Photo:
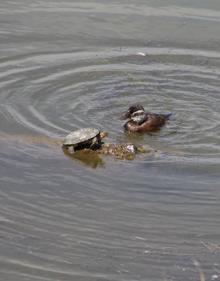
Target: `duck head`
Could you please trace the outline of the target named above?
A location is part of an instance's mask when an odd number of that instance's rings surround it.
[[[133,119],[135,122],[135,119],[137,119],[141,117],[141,115],[144,115],[145,111],[142,105],[138,104],[133,104],[135,105],[130,106],[127,111],[124,112],[121,117],[122,120],[129,119]]]
[[[133,112],[130,117],[130,121],[131,120],[137,124],[139,125],[143,123],[145,120],[146,122],[147,116],[147,115],[145,111],[143,110],[140,110]]]

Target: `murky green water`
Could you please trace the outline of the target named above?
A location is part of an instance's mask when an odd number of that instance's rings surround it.
[[[21,1],[17,2],[11,1],[0,1],[0,12],[0,167],[0,279],[5,281],[92,280],[120,281],[149,280],[220,280],[220,174],[220,38],[220,1],[86,1]],[[95,169],[76,160],[68,158],[53,140],[62,139],[69,131],[86,126],[92,126],[109,131],[110,142],[130,141],[151,146],[161,152],[149,157],[139,157],[133,161],[122,161],[103,156],[100,166]],[[172,118],[162,130],[154,134],[140,137],[129,137],[124,134],[120,115],[131,103],[141,102],[146,109],[156,112],[173,112]]]

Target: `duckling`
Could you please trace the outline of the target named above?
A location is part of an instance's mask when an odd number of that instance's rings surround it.
[[[143,133],[156,131],[164,125],[171,115],[173,113],[164,114],[160,114],[147,112],[145,111],[143,106],[139,104],[135,104],[135,105],[130,106],[128,110],[122,114],[122,119],[128,119],[128,120],[124,125],[124,129],[127,131],[132,132]]]

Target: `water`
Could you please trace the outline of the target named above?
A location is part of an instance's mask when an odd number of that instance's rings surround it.
[[[90,1],[86,2],[66,1],[16,1],[0,1],[0,37],[1,41],[0,58],[0,159],[1,163],[0,198],[0,279],[5,281],[92,280],[185,280],[220,280],[220,223],[219,219],[220,205],[219,173],[220,167],[220,101],[219,96],[220,82],[220,58],[219,37],[220,5],[219,1],[117,1]],[[153,156],[137,158],[133,161],[124,161],[103,157],[96,163],[86,163],[66,157],[61,149],[58,140],[74,129],[91,126],[109,131],[109,142],[131,141],[150,145],[160,151]],[[173,112],[172,119],[162,130],[152,135],[131,138],[123,133],[120,115],[131,103],[140,102],[146,109],[156,112]]]

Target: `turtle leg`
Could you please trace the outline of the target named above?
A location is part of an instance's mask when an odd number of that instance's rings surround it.
[[[69,152],[67,153],[73,154],[75,151],[74,146],[70,146],[64,145],[62,147],[64,151]]]
[[[75,151],[74,146],[69,146],[68,149],[69,153],[73,154]]]
[[[91,143],[90,148],[91,149],[95,150],[100,148],[102,144],[102,140],[100,134],[98,135],[92,139]]]
[[[97,137],[94,137],[91,142],[90,147],[90,149],[95,149],[97,146],[98,141]]]

